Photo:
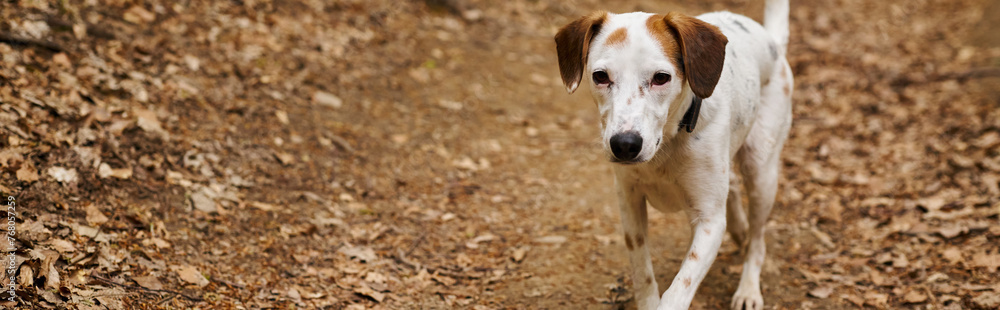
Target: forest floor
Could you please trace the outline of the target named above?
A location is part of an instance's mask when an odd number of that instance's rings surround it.
[[[699,13],[725,9],[761,20],[764,1],[514,1],[456,0],[398,1],[127,1],[123,0],[47,1],[0,1],[0,193],[16,204],[13,266],[4,255],[4,288],[13,274],[18,289],[0,294],[2,307],[70,309],[313,309],[605,309],[634,308],[609,164],[600,155],[597,112],[586,90],[568,96],[559,79],[552,37],[560,26],[593,10]],[[778,201],[768,225],[768,253],[762,284],[767,309],[997,309],[1000,304],[1000,125],[1000,2],[986,0],[834,1],[792,1],[789,57],[795,77],[793,130],[784,151]],[[649,243],[660,289],[667,288],[691,237],[685,215],[652,212]],[[725,309],[736,287],[741,264],[736,246],[727,239],[691,308]]]

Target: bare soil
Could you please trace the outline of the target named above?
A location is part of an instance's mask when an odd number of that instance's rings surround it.
[[[0,293],[3,307],[35,309],[313,309],[627,309],[634,308],[609,166],[599,152],[598,115],[586,89],[568,96],[559,80],[552,37],[560,26],[593,10],[699,13],[725,9],[761,20],[763,1],[527,1],[437,0],[415,1],[14,1],[0,1],[0,192],[16,202],[13,266],[4,256],[5,288],[13,275],[17,291]],[[1000,23],[995,0],[804,1],[792,1],[789,59],[796,77],[795,124],[783,155],[783,177],[769,229],[763,288],[767,309],[998,309],[1000,303]],[[667,288],[691,237],[685,215],[652,212],[650,243],[660,288]],[[695,300],[692,309],[726,309],[739,277],[739,252],[727,241]]]

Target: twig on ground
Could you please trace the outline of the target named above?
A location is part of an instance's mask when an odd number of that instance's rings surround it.
[[[0,42],[6,43],[14,45],[24,45],[35,46],[45,48],[55,52],[61,52],[65,50],[59,45],[51,42],[35,39],[18,36],[8,33],[0,33]]]
[[[447,271],[442,268],[424,267],[428,272],[432,274],[436,273],[442,275],[454,278],[458,278],[472,280],[477,280],[483,278],[479,276],[462,274]],[[397,249],[398,253],[392,257],[397,262],[418,271],[422,268],[420,264],[411,262],[405,258],[405,255],[403,254],[401,249]]]
[[[411,254],[419,245],[425,238],[426,237],[426,233],[422,233],[421,236],[416,239],[405,253],[404,255],[407,256]]]
[[[130,290],[146,292],[153,293],[165,293],[183,297],[188,300],[197,302],[204,301],[204,299],[197,297],[190,296],[180,292],[171,290],[163,289],[150,289],[139,286],[135,286],[126,284],[117,283],[110,279],[102,277],[92,273],[90,276],[95,279],[105,283],[121,287]],[[172,299],[173,297],[169,298]]]

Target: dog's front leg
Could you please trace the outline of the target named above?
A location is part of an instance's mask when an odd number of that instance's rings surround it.
[[[704,278],[716,257],[726,230],[726,220],[725,207],[727,196],[727,188],[724,180],[720,180],[717,186],[708,186],[696,189],[684,189],[691,205],[686,210],[693,223],[693,238],[688,252],[684,259],[680,269],[669,287],[664,293],[657,309],[662,310],[688,309],[700,283]]]
[[[659,302],[659,293],[657,283],[654,276],[649,250],[646,244],[648,228],[647,223],[647,213],[646,200],[642,193],[636,191],[635,184],[616,178],[616,185],[618,194],[623,234],[631,265],[631,276],[635,293],[635,298],[638,310],[647,310],[656,309]]]

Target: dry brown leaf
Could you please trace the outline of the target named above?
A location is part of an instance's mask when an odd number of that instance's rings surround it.
[[[156,19],[155,13],[149,11],[138,5],[136,5],[127,10],[123,15],[123,19],[129,22],[136,24],[140,24],[152,22]]]
[[[436,273],[432,275],[431,274],[431,279],[441,284],[446,286],[450,286],[456,284],[457,280],[447,276],[444,276]]]
[[[515,262],[519,263],[523,261],[523,260],[526,256],[527,252],[532,248],[529,246],[522,246],[517,248],[512,252],[511,259]]]
[[[36,276],[41,277],[45,277],[44,287],[46,290],[59,288],[61,281],[58,269],[54,266],[60,256],[57,252],[49,250],[44,250],[40,252],[42,259],[39,272]]]
[[[912,304],[917,303],[921,303],[925,302],[928,298],[924,293],[918,290],[911,290],[905,295],[904,295],[903,299],[906,303],[910,303]]]
[[[953,224],[951,225],[939,228],[937,231],[938,234],[947,239],[951,239],[960,235],[968,232],[968,228],[957,224]]]
[[[76,248],[73,243],[62,239],[51,239],[48,243],[52,249],[61,253],[71,253],[76,251]]]
[[[950,247],[942,252],[942,257],[952,264],[957,264],[963,261],[962,251],[955,247]]]
[[[829,297],[833,292],[834,288],[830,286],[821,286],[809,291],[808,294],[809,296],[821,299],[825,299]]]
[[[65,184],[71,183],[75,183],[78,179],[78,175],[76,169],[54,166],[46,170],[47,174],[51,177],[58,182]]]
[[[970,266],[975,267],[984,267],[987,271],[992,272],[996,272],[1000,266],[1000,253],[992,253],[992,254],[985,252],[980,252],[973,255],[970,261]]]
[[[971,143],[975,146],[983,149],[987,149],[1000,144],[1000,133],[995,131],[991,131],[984,134]]]
[[[162,127],[157,115],[154,111],[143,109],[136,109],[132,111],[136,118],[136,124],[145,131],[156,134],[164,139],[168,139],[169,135]]]
[[[195,267],[190,265],[184,265],[182,266],[175,266],[173,269],[178,275],[180,279],[187,283],[195,285],[199,287],[204,287],[210,283],[208,279]]]
[[[112,177],[119,179],[127,179],[131,178],[133,173],[132,169],[128,168],[113,168],[106,163],[101,163],[98,169],[98,176],[103,179],[106,179]]]
[[[208,188],[204,187],[199,190],[192,193],[190,193],[190,204],[193,209],[208,213],[217,212],[218,208],[216,201],[212,197],[216,196]]]
[[[866,292],[864,295],[865,305],[868,305],[881,308],[886,308],[888,305],[889,295],[887,294],[876,292]]]
[[[987,292],[983,293],[976,297],[972,298],[972,302],[977,308],[982,309],[1000,309],[1000,292],[994,292]]]
[[[333,94],[323,91],[317,91],[313,93],[312,100],[315,103],[324,106],[335,108],[339,108],[343,106],[343,102],[340,98]]]
[[[263,211],[273,211],[278,209],[278,207],[272,204],[257,201],[253,201],[248,203],[249,206],[259,209]]]
[[[26,182],[34,182],[38,180],[39,176],[36,170],[28,164],[24,164],[21,168],[16,171],[16,176],[18,180]]]
[[[277,158],[281,164],[286,165],[290,165],[294,163],[295,161],[295,156],[289,153],[285,152],[275,152],[274,154],[275,158]]]
[[[86,208],[86,220],[89,225],[100,226],[109,221],[108,217],[104,215],[102,211],[98,208],[96,204],[89,204]]]
[[[164,288],[158,277],[154,276],[138,276],[136,277],[132,277],[131,279],[136,282],[140,286],[149,289],[156,290],[160,290]]]
[[[370,247],[345,245],[337,251],[342,254],[348,258],[355,259],[364,262],[372,262],[376,260],[377,256],[373,249],[369,248]]]
[[[549,235],[551,236],[547,236],[539,237],[534,239],[534,242],[544,244],[551,244],[555,245],[564,243],[568,240],[567,237],[563,236],[555,235]]]
[[[859,307],[863,307],[864,303],[864,299],[859,296],[852,294],[843,294],[845,295],[841,295],[841,298],[848,301],[852,303],[856,306]]]
[[[360,295],[369,297],[378,302],[382,302],[386,296],[382,293],[374,290],[367,285],[361,284],[361,286],[354,289],[353,292]]]

